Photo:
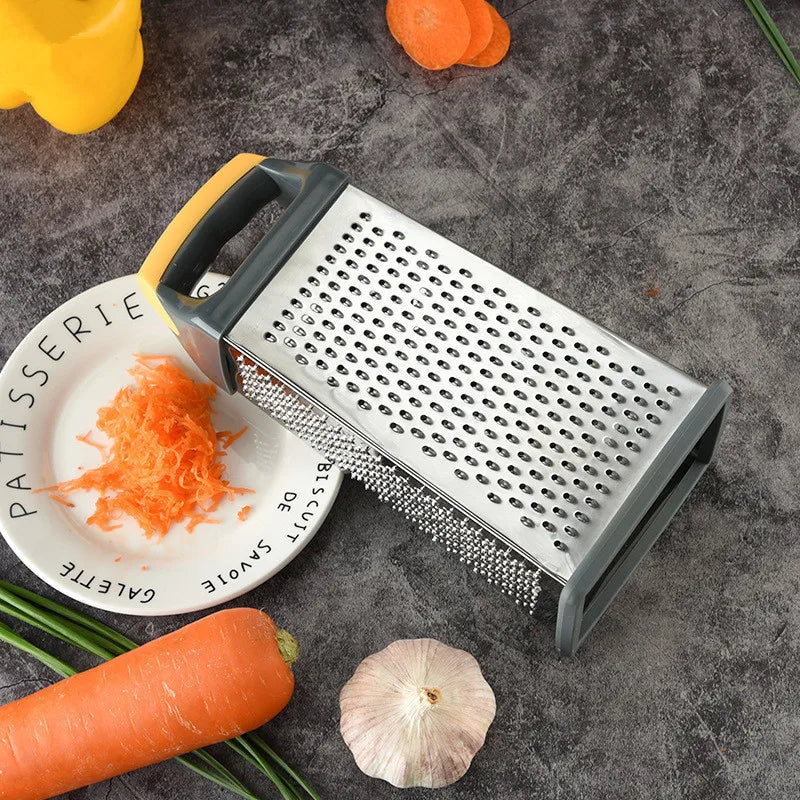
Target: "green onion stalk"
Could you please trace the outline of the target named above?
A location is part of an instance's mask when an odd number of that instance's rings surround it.
[[[784,65],[795,80],[800,84],[800,67],[795,57],[774,21],[760,0],[744,0],[747,6],[770,44],[776,52]]]

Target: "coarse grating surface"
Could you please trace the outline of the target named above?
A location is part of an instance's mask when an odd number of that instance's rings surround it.
[[[706,388],[700,383],[350,185],[225,338],[232,346],[248,353],[305,398],[355,432],[393,462],[559,580],[566,581],[611,520],[651,462]]]

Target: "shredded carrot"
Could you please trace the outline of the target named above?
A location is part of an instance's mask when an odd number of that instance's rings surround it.
[[[65,506],[70,508],[74,507],[74,504],[54,493],[50,491],[49,497],[55,501]]]
[[[238,512],[237,516],[240,521],[244,521],[248,516],[252,508],[250,505],[245,505]]]
[[[227,449],[247,431],[247,425],[236,433],[228,431],[224,431],[217,433],[217,438],[223,442],[223,448]]]
[[[141,571],[143,571],[143,572],[148,570],[148,567],[146,566],[141,566]]]
[[[200,524],[220,524],[220,520],[209,518],[202,514],[190,515],[190,520],[186,525],[187,532],[193,532],[196,526]]]
[[[106,448],[98,443],[94,442],[91,438],[91,430],[85,434],[81,435],[76,435],[76,439],[97,449],[101,454],[105,455]]]
[[[122,556],[119,556],[114,559],[115,564],[116,563],[119,562],[122,560]]]
[[[230,499],[253,490],[233,486],[223,477],[225,468],[221,458],[226,448],[245,431],[224,433],[221,440],[213,426],[211,402],[216,390],[213,384],[195,381],[183,372],[173,358],[165,356],[138,355],[136,365],[129,371],[136,382],[120,390],[110,404],[98,410],[97,428],[108,436],[111,443],[102,465],[54,487],[61,495],[79,490],[99,492],[94,512],[86,521],[105,531],[117,529],[124,516],[133,517],[147,537],[163,537],[174,522],[185,522],[189,532],[200,523],[219,523],[208,517],[224,498]]]

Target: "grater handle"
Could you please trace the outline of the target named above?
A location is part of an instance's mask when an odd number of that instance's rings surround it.
[[[236,390],[234,370],[221,340],[347,185],[344,175],[326,164],[283,161],[252,154],[240,154],[225,165],[187,202],[158,240],[139,271],[137,278],[144,295],[180,339],[185,349],[207,376],[230,393]],[[250,222],[257,212],[275,200],[286,210],[222,289],[207,298],[190,298],[191,288],[201,279],[224,245]]]

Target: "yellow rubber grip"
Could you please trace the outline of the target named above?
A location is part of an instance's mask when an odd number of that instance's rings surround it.
[[[247,153],[243,153],[234,157],[209,179],[190,199],[177,214],[158,239],[143,263],[137,275],[138,284],[144,296],[174,332],[178,333],[177,327],[164,308],[157,296],[156,290],[169,264],[186,239],[195,227],[221,196],[249,171],[264,160],[265,156]]]

